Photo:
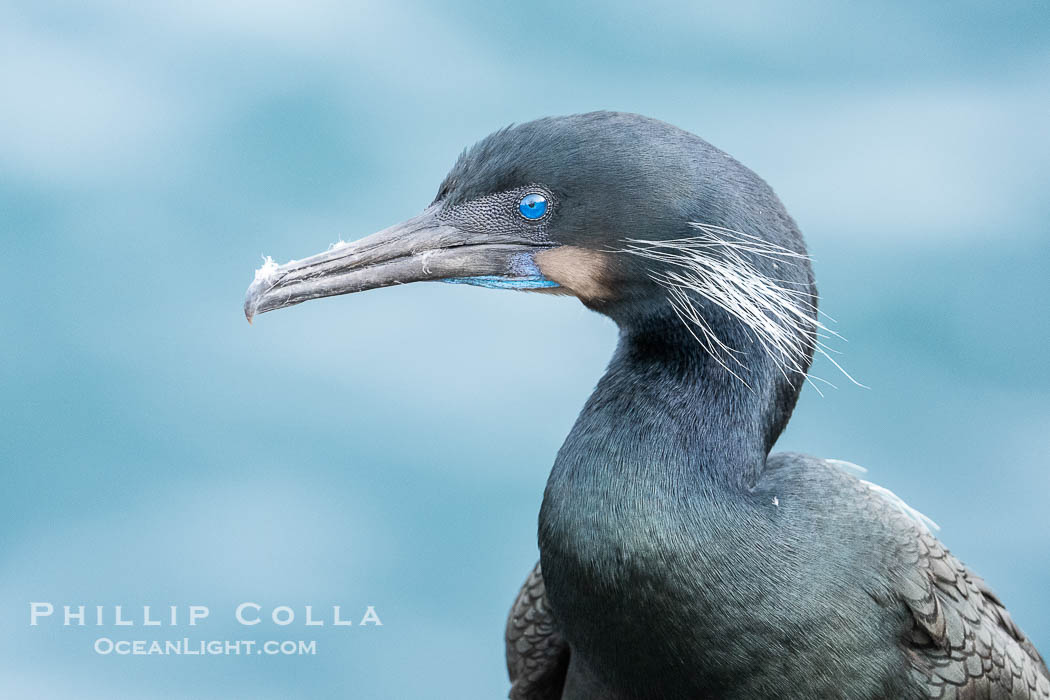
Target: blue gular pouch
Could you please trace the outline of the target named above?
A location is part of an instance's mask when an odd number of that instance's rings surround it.
[[[442,281],[452,284],[464,284],[494,289],[529,290],[559,287],[558,283],[549,280],[542,275],[531,254],[524,253],[514,256],[510,273],[505,276],[494,275],[453,278],[449,278]],[[544,209],[546,204],[544,199]]]

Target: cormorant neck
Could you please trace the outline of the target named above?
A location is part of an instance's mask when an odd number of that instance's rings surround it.
[[[651,319],[640,325],[621,325],[620,341],[605,375],[600,380],[558,456],[554,471],[588,472],[598,479],[626,478],[639,489],[656,487],[661,484],[677,492],[698,485],[747,488],[754,484],[763,469],[767,455],[786,420],[780,375],[762,347],[750,341],[743,332],[734,333],[731,327],[720,335],[730,347],[745,348],[730,365],[732,372],[708,352],[676,317]],[[789,414],[795,398],[791,396],[785,412]]]
[[[728,346],[741,349],[735,376],[715,360],[677,318],[649,318],[642,324],[621,324],[620,341],[609,366],[559,452],[548,481],[539,518],[539,551],[548,600],[574,653],[599,674],[619,679],[633,689],[629,697],[648,697],[654,674],[663,674],[693,653],[690,634],[675,635],[661,623],[707,615],[718,622],[718,609],[738,602],[715,582],[737,571],[749,572],[762,545],[754,531],[756,500],[750,489],[757,482],[783,419],[775,397],[782,395],[775,366],[758,343],[749,343],[743,329],[725,323],[719,336]],[[675,685],[673,673],[667,697],[697,697],[696,688]],[[710,595],[692,590],[694,581],[711,581]],[[609,621],[609,611],[630,611]]]

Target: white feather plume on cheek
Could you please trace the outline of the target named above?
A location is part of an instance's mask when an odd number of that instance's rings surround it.
[[[821,334],[838,336],[818,319],[815,296],[762,273],[754,263],[756,257],[774,261],[774,266],[800,264],[809,259],[805,255],[776,245],[756,236],[715,226],[689,223],[697,233],[693,237],[661,241],[628,238],[622,252],[663,263],[666,269],[651,272],[649,277],[666,290],[668,301],[676,314],[694,337],[720,365],[737,378],[744,381],[733,368],[744,369],[740,349],[728,346],[703,316],[696,300],[703,299],[717,306],[739,321],[748,333],[761,344],[783,374],[805,374],[809,359],[809,342],[812,337],[817,351],[827,357],[848,378],[856,383],[830,356],[820,339]]]

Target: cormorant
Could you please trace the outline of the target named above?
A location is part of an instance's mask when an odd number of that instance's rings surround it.
[[[513,605],[505,634],[512,698],[676,699],[681,698],[1050,698],[1050,672],[989,586],[946,550],[919,516],[890,493],[858,478],[838,462],[797,454],[769,454],[794,408],[818,342],[817,295],[802,235],[771,188],[750,170],[696,136],[650,117],[598,112],[532,121],[495,132],[462,154],[422,214],[366,238],[281,266],[268,259],[247,292],[246,317],[313,299],[414,281],[438,281],[571,295],[619,324],[619,341],[614,356],[554,461],[539,516],[540,559]]]

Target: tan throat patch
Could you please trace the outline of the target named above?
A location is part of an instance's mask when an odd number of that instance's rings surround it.
[[[608,277],[609,267],[609,254],[573,246],[561,246],[534,254],[534,260],[544,277],[559,284],[564,289],[584,301],[596,301],[613,299],[614,294]]]

